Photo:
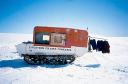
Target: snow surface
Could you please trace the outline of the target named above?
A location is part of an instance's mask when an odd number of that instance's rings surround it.
[[[58,66],[52,65],[30,65],[24,62],[22,57],[19,56],[16,50],[15,45],[24,41],[32,40],[32,35],[30,34],[10,34],[0,33],[0,84],[128,84],[128,37],[104,37],[109,41],[111,48],[111,53],[109,54],[102,54],[101,52],[97,52],[93,51],[94,52],[85,53],[85,55],[77,58],[76,59],[74,62],[75,63],[64,65],[56,65]]]

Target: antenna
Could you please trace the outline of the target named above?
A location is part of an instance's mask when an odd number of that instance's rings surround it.
[[[88,32],[88,28],[87,26],[87,30]]]

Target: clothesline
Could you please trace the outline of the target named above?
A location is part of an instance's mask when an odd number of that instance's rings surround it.
[[[108,40],[107,39],[95,37],[89,36],[87,37],[92,38],[104,40]]]

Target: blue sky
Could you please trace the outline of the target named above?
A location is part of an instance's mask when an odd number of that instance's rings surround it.
[[[32,33],[33,31],[33,27],[36,26],[46,26],[63,27],[67,27],[83,29],[89,28],[89,33],[94,34],[102,35],[107,36],[128,36],[128,0],[0,0],[0,33]]]

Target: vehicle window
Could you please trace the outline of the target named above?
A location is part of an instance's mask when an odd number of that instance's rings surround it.
[[[52,45],[56,45],[59,46],[57,45],[61,46],[65,46],[65,42],[66,36],[65,34],[55,33],[51,33],[51,40],[50,44]]]
[[[40,33],[36,33],[35,36],[35,43],[38,44],[49,44],[50,39],[50,35],[48,33],[42,32]]]

